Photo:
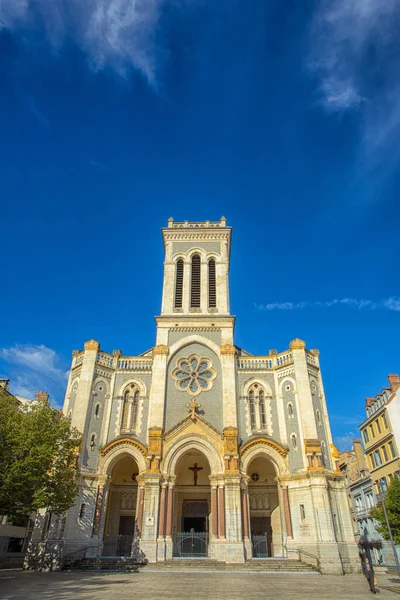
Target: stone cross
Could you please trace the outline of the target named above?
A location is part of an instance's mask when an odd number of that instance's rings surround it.
[[[196,409],[200,408],[201,406],[201,404],[197,403],[196,402],[195,398],[192,398],[191,403],[186,403],[186,405],[185,406],[190,409],[191,409],[191,419],[194,420],[196,419]]]
[[[188,468],[193,472],[194,479],[194,483],[195,487],[197,485],[198,473],[200,471],[204,469],[202,467],[198,467],[198,463],[194,463],[194,466]]]

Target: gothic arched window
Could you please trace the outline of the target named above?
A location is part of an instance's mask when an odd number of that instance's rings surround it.
[[[121,430],[127,432],[131,432],[135,430],[137,424],[137,420],[139,404],[139,391],[135,385],[136,384],[131,384],[125,392],[124,396],[123,411],[121,426]]]
[[[190,304],[191,308],[200,308],[201,304],[201,260],[199,254],[192,255],[191,268],[191,287]]]
[[[259,395],[259,401],[260,421],[261,429],[266,429],[266,416],[265,399],[265,395],[263,390],[260,390]]]
[[[291,436],[291,438],[292,446],[293,450],[297,450],[297,439],[296,434],[293,433]]]
[[[294,414],[293,408],[293,404],[292,403],[288,403],[287,407],[288,409],[288,416],[289,418],[293,418]]]
[[[249,394],[249,401],[250,421],[251,429],[254,430],[256,429],[255,408],[254,395],[254,391],[250,389]]]
[[[210,259],[208,265],[208,304],[210,308],[216,308],[216,266],[215,259]]]
[[[182,259],[179,259],[176,264],[175,292],[175,300],[174,304],[175,308],[182,308],[183,294],[183,283],[184,263]]]

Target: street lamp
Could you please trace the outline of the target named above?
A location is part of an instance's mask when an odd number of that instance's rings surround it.
[[[383,486],[381,480],[376,483],[378,484],[379,494],[383,509],[387,527],[394,556],[399,577],[400,577],[400,564],[392,534],[391,528],[389,522],[385,503]]]

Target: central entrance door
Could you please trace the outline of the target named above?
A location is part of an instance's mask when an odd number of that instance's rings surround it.
[[[207,533],[207,519],[209,511],[208,506],[208,500],[183,500],[182,511],[183,531],[188,532],[192,531],[199,533]]]

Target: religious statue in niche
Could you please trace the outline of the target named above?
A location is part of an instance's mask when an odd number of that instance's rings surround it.
[[[250,499],[249,497],[251,511],[252,510],[269,510],[270,507],[269,496],[267,493],[261,494],[250,494]]]
[[[198,463],[194,463],[194,466],[188,468],[193,472],[194,483],[195,487],[197,485],[198,477],[198,472],[204,469],[202,468],[204,467],[200,467],[199,468]]]

